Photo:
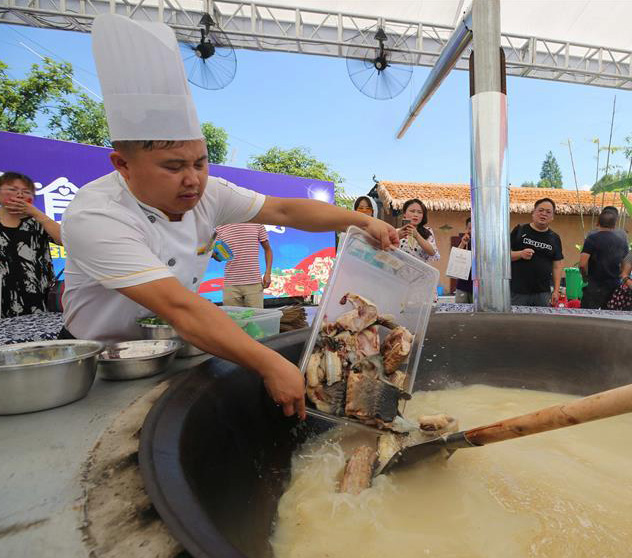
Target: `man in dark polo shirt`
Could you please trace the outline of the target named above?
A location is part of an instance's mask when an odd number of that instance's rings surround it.
[[[582,308],[598,309],[605,308],[614,291],[620,285],[621,268],[622,262],[628,253],[628,245],[615,230],[617,219],[617,214],[610,212],[602,212],[599,217],[597,232],[592,233],[586,238],[581,253],[579,266],[583,276],[587,281],[587,285],[583,288]]]
[[[549,228],[554,218],[555,210],[555,203],[549,198],[543,198],[535,202],[531,223],[523,225],[518,225],[511,231],[511,249],[512,271],[511,289],[513,305],[532,306],[555,306],[559,300],[559,291],[562,272],[561,262],[563,258],[562,245],[559,235]],[[553,292],[551,293],[551,282],[553,282]]]

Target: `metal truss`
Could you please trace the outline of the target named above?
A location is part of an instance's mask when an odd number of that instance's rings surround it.
[[[235,48],[298,53],[339,57],[345,57],[352,51],[358,54],[358,47],[375,48],[374,34],[379,25],[391,36],[387,46],[394,51],[394,60],[420,66],[432,66],[452,33],[452,27],[410,21],[390,20],[356,14],[335,13],[314,9],[292,8],[257,2],[228,0],[0,0],[0,22],[40,27],[89,32],[93,18],[100,13],[118,13],[140,21],[160,21],[172,26],[181,40],[196,40],[198,25],[203,13],[208,12],[230,39]],[[501,44],[505,51],[508,75],[632,90],[632,52],[591,45],[548,39],[525,35],[502,34]],[[466,49],[455,68],[465,70],[470,49]]]

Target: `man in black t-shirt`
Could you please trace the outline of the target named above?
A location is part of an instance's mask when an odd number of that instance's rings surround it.
[[[627,243],[615,231],[617,215],[611,212],[601,212],[598,223],[598,231],[588,236],[585,241],[580,257],[580,269],[587,284],[583,289],[582,308],[605,308],[613,293],[620,283],[621,265],[629,250]]]
[[[555,210],[555,203],[550,198],[543,198],[535,202],[531,223],[517,226],[511,231],[511,249],[512,271],[511,289],[513,305],[534,306],[556,306],[559,299],[559,291],[562,272],[561,262],[563,258],[562,245],[559,235],[553,231],[549,227],[554,218]],[[553,293],[551,293],[551,281],[553,281]]]

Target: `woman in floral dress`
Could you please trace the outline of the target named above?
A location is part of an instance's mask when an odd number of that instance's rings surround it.
[[[54,279],[52,263],[49,248],[50,241],[61,245],[60,225],[32,205],[35,194],[35,187],[33,182],[28,176],[14,172],[7,172],[0,176],[0,258],[1,300],[0,317],[5,318],[38,312],[46,310],[46,297]]]

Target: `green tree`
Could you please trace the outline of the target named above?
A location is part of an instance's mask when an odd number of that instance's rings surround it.
[[[614,172],[609,172],[608,174],[604,174],[591,188],[593,194],[610,191],[619,186],[618,182],[626,178],[628,173],[622,170],[617,170]]]
[[[526,181],[521,184],[521,187],[533,187],[531,188],[537,187],[537,184],[532,181]]]
[[[36,118],[39,114],[51,112],[49,104],[68,94],[73,92],[72,75],[72,65],[66,62],[58,63],[48,58],[44,58],[42,65],[33,64],[30,71],[24,79],[11,79],[7,73],[8,66],[0,60],[0,129],[20,133],[28,133],[36,127]]]
[[[53,113],[48,124],[51,138],[100,146],[110,147],[109,132],[103,103],[93,100],[84,93],[80,93],[76,97],[60,99],[58,107],[50,112]]]
[[[223,164],[226,160],[228,149],[228,134],[224,128],[218,127],[209,122],[201,123],[201,129],[206,141],[208,151],[209,163],[218,164]]]
[[[346,193],[341,184],[345,180],[342,176],[333,170],[325,163],[313,157],[309,149],[301,147],[284,150],[277,147],[272,147],[262,155],[251,157],[248,167],[254,170],[291,175],[334,182],[335,204],[349,208],[349,202],[340,198]]]
[[[562,174],[556,159],[549,150],[542,165],[538,187],[545,188],[562,188]]]

